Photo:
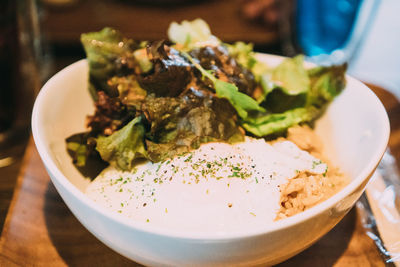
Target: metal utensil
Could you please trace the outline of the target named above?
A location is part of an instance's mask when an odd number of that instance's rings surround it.
[[[384,184],[384,189],[381,193],[380,197],[384,197],[384,201],[381,203],[382,213],[385,209],[385,220],[392,221],[393,224],[397,224],[398,220],[394,220],[394,216],[389,211],[400,214],[400,177],[395,158],[391,154],[389,150],[387,150],[378,166],[377,171]],[[361,218],[361,222],[367,234],[375,243],[386,266],[396,266],[394,262],[398,262],[398,255],[391,254],[388,248],[386,243],[385,245],[380,232],[379,231],[377,223],[377,218],[375,217],[370,204],[370,201],[377,201],[373,198],[369,199],[366,193],[364,193],[356,205]]]
[[[392,156],[389,150],[387,150],[384,154],[383,158],[378,166],[378,170],[386,186],[386,190],[391,190],[393,191],[394,199],[394,204],[398,212],[400,213],[400,175],[397,167],[395,158]]]

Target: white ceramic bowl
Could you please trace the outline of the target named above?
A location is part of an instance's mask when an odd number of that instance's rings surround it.
[[[103,209],[87,197],[83,192],[89,182],[73,166],[65,148],[65,138],[84,129],[85,116],[93,112],[93,105],[87,89],[87,62],[82,60],[67,67],[50,79],[41,90],[34,105],[32,123],[33,136],[38,150],[52,181],[68,207],[84,226],[101,241],[119,253],[137,262],[147,265],[193,266],[198,265],[239,265],[243,266],[278,263],[298,253],[311,245],[336,225],[351,208],[363,192],[368,181],[384,153],[389,137],[389,124],[386,112],[380,101],[365,85],[351,77],[347,77],[347,87],[343,92],[329,107],[326,113],[316,124],[316,130],[341,169],[350,175],[351,183],[331,198],[308,210],[292,217],[267,225],[262,229],[249,229],[239,234],[226,234],[221,236],[190,234],[155,227],[142,222],[132,222],[120,215]],[[261,58],[271,64],[276,64],[281,58],[261,54]]]

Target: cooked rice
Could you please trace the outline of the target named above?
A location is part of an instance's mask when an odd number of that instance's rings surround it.
[[[280,208],[277,214],[276,220],[282,219],[294,215],[307,209],[327,199],[337,192],[347,184],[347,179],[345,175],[340,172],[338,168],[332,166],[332,165],[323,154],[323,148],[322,143],[314,132],[308,126],[299,126],[289,129],[287,139],[293,142],[300,148],[308,152],[314,156],[324,161],[328,166],[328,171],[324,174],[314,174],[307,172],[301,172],[295,177],[289,180],[289,182],[280,186]]]

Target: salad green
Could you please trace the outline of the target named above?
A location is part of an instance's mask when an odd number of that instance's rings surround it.
[[[187,152],[205,142],[218,141],[231,143],[244,140],[245,135],[267,138],[284,134],[288,128],[298,124],[310,123],[321,115],[329,103],[344,89],[346,65],[305,69],[303,56],[285,59],[276,67],[271,67],[258,60],[251,44],[240,42],[232,44],[225,44],[212,34],[208,26],[203,20],[198,19],[190,22],[172,23],[168,31],[169,41],[139,42],[124,37],[116,30],[109,28],[96,32],[82,34],[81,40],[86,52],[89,66],[89,89],[94,100],[95,110],[93,115],[88,116],[88,131],[71,137],[67,139],[67,148],[79,168],[86,166],[93,160],[100,160],[124,170],[131,170],[137,160],[146,159],[156,162]]]

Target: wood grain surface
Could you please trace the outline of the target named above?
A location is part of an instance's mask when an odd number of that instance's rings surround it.
[[[32,140],[30,140],[26,151],[9,210],[4,225],[0,241],[0,266],[137,266],[137,264],[116,253],[101,243],[78,222],[63,202],[50,180],[43,165]],[[377,266],[385,266],[373,242],[364,232],[356,209],[352,209],[339,224],[313,246],[298,255],[279,265],[280,266]],[[389,144],[393,155],[399,160],[400,156],[400,105],[393,95],[377,87],[372,87],[381,99],[387,109],[391,121],[392,131]]]
[[[169,24],[173,21],[192,20],[198,18],[204,19],[210,26],[214,35],[226,42],[231,42],[240,40],[257,44],[270,44],[278,41],[278,33],[276,27],[267,27],[263,24],[245,19],[242,13],[242,0],[221,0],[217,1],[207,0],[180,1],[181,5],[171,4],[164,0],[164,4],[152,4],[148,1],[121,0],[117,1],[81,0],[74,6],[67,8],[52,9],[47,6],[43,6],[43,27],[46,37],[50,42],[66,44],[79,44],[81,32],[97,31],[107,26],[117,28],[126,35],[137,40],[157,40],[167,37],[167,31]]]

